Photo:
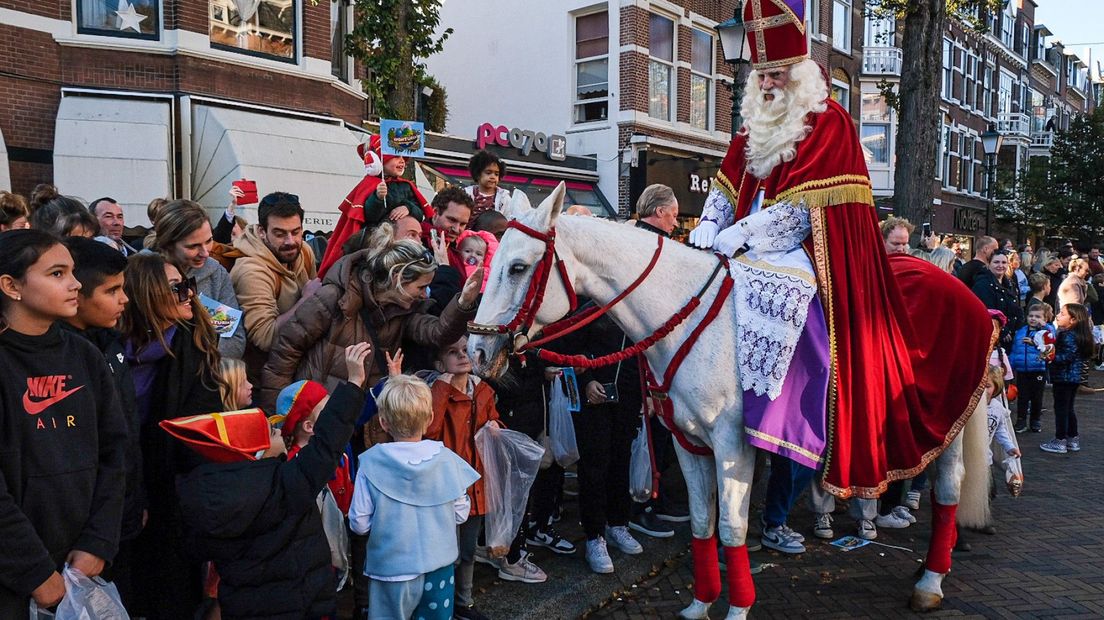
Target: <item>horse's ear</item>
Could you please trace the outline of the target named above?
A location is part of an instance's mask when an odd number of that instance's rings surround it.
[[[503,214],[506,218],[511,220],[516,219],[531,211],[532,207],[525,193],[518,189],[514,189],[509,200],[504,206]]]
[[[547,198],[543,201],[538,209],[541,213],[541,217],[537,220],[542,222],[547,221],[547,230],[553,228],[557,218],[563,210],[564,200],[566,196],[566,188],[565,184],[562,180]]]

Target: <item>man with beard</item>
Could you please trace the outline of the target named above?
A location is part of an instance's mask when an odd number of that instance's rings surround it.
[[[772,471],[782,492],[764,509],[764,543],[772,531],[787,548],[800,540],[784,523],[786,514],[812,472],[823,470],[822,487],[841,497],[877,498],[890,480],[912,477],[936,457],[972,411],[981,392],[994,328],[983,306],[969,291],[928,263],[906,256],[887,257],[879,231],[868,173],[852,117],[829,96],[823,70],[808,58],[803,0],[748,0],[743,7],[753,64],[740,110],[745,123],[731,142],[690,242],[729,255],[736,284],[737,357],[743,396],[743,425],[748,443],[779,456],[772,463],[788,463],[787,471]],[[941,575],[949,570],[955,506],[934,504],[936,522],[927,569]],[[748,607],[754,599],[754,589],[745,575],[746,548],[725,540],[731,606]],[[699,609],[719,592],[719,582],[695,562],[695,603],[683,614],[700,618]],[[694,540],[694,552],[707,558],[712,542]]]
[[[259,373],[276,338],[280,325],[291,316],[296,305],[313,288],[307,284],[316,278],[315,260],[310,246],[303,243],[303,221],[304,211],[297,196],[282,192],[276,192],[263,197],[258,208],[258,225],[249,227],[233,244],[244,256],[237,259],[231,271],[231,279],[243,313],[242,320],[247,331],[248,345],[245,358],[251,381],[258,386]]]

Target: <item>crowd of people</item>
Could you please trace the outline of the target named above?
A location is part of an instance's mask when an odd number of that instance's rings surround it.
[[[299,196],[276,190],[260,198],[254,225],[238,215],[239,188],[213,225],[205,207],[188,200],[153,199],[148,208],[152,229],[127,235],[122,208],[108,196],[86,204],[41,185],[29,202],[14,193],[0,193],[0,355],[7,370],[0,391],[4,433],[0,440],[0,531],[10,543],[0,557],[0,617],[24,615],[29,601],[48,609],[64,597],[63,565],[113,582],[131,616],[152,618],[235,617],[336,617],[335,592],[351,588],[357,618],[482,618],[473,588],[475,563],[488,564],[502,580],[539,584],[547,579],[531,550],[576,555],[576,544],[557,533],[567,472],[547,458],[530,490],[525,517],[511,545],[502,554],[487,548],[483,531],[488,505],[483,461],[474,437],[485,425],[509,428],[547,445],[551,391],[568,379],[560,368],[534,363],[512,369],[509,380],[493,383],[473,374],[465,337],[505,224],[504,162],[484,150],[471,159],[472,186],[443,188],[428,202],[403,175],[406,160],[378,155],[378,141],[360,154],[380,170],[351,193],[335,236],[307,239]],[[1074,397],[1086,388],[1088,365],[1101,362],[1092,337],[1093,319],[1104,321],[1104,269],[1097,247],[1080,255],[1069,245],[1054,252],[979,237],[971,261],[929,235],[913,253],[956,275],[1003,321],[989,394],[991,419],[1007,417],[1005,382],[1018,387],[1014,433],[1043,432],[1043,388],[1052,383],[1054,439],[1040,446],[1053,454],[1080,450]],[[688,515],[680,502],[659,491],[644,503],[629,496],[630,450],[642,424],[648,425],[659,470],[675,470],[671,436],[657,419],[642,415],[641,370],[634,357],[608,368],[574,370],[581,410],[572,417],[577,439],[578,508],[589,570],[613,573],[615,553],[642,554],[641,536],[667,538]],[[808,488],[815,537],[832,538],[833,497],[785,458],[771,458],[761,545],[786,553],[804,552],[804,537],[785,523],[794,501]],[[908,527],[926,484],[924,477],[892,485],[882,499],[851,502],[858,535],[872,540],[880,527]],[[561,352],[600,357],[632,344],[612,321],[603,318],[553,345]],[[667,237],[677,228],[678,202],[669,186],[646,188],[637,203],[637,228]],[[912,224],[890,217],[881,230],[889,254],[908,252]],[[991,421],[1002,449],[1017,457],[1020,449]]]

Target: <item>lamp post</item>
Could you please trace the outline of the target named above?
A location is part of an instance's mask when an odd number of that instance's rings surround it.
[[[750,63],[750,49],[747,44],[747,32],[739,7],[734,11],[734,17],[719,24],[716,27],[725,61],[733,67],[733,83],[730,88],[731,98],[731,134],[735,135],[742,124],[739,108],[743,95],[744,83],[741,79],[740,66]]]
[[[987,235],[991,234],[992,209],[995,191],[995,158],[1003,143],[1003,136],[997,130],[995,125],[991,123],[986,131],[980,135],[984,152],[986,156],[986,165],[987,197],[985,231]]]

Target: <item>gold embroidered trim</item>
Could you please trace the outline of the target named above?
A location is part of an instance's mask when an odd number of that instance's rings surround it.
[[[830,357],[830,373],[826,406],[826,435],[828,439],[825,452],[823,469],[826,475],[830,468],[833,454],[832,447],[832,440],[835,435],[836,409],[838,398],[837,347],[833,300],[832,293],[833,289],[829,267],[825,215],[823,209],[812,209],[810,213],[811,235],[814,247],[812,259],[817,275],[822,309],[824,313],[828,333]]]
[[[744,430],[746,434],[750,435],[768,443],[785,448],[806,457],[816,463],[820,463],[822,459],[820,456],[792,443],[745,426]]]
[[[769,272],[786,274],[800,279],[815,286],[816,282],[816,276],[798,268],[784,267],[780,267],[762,260],[753,260],[746,258],[745,254],[732,259],[746,265]]]
[[[808,59],[810,55],[806,54],[791,57],[778,60],[755,63],[752,65],[754,70],[759,71],[776,68],[793,64]]]
[[[719,171],[714,180],[714,185],[729,201],[733,208],[734,218],[738,202],[738,195],[734,186],[724,173]]]
[[[873,196],[869,178],[862,175],[843,175],[826,179],[809,181],[790,188],[778,194],[768,202],[764,200],[764,206],[784,201],[795,202],[803,201],[807,207],[811,209],[848,203],[859,203],[873,206]]]

